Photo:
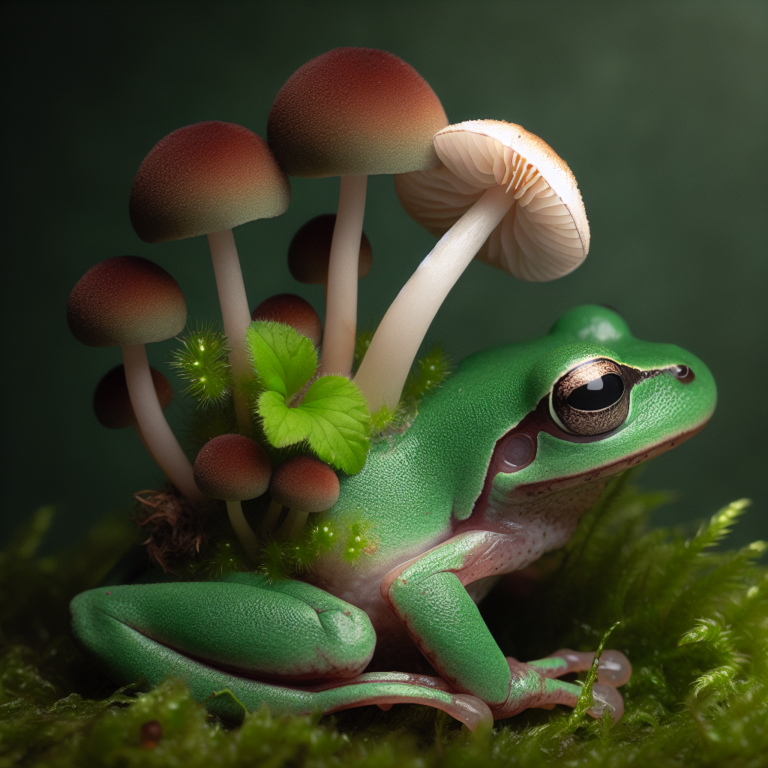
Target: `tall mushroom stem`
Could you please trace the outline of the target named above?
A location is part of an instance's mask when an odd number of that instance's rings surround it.
[[[226,506],[230,522],[241,544],[249,556],[256,557],[259,553],[259,542],[251,527],[245,518],[240,501],[234,501],[226,500]]]
[[[122,346],[123,360],[127,386],[139,433],[145,441],[149,451],[171,483],[193,503],[199,504],[207,501],[195,484],[190,463],[166,421],[156,394],[144,344]]]
[[[251,320],[251,315],[232,229],[208,233],[208,238],[221,309],[224,328],[231,350],[229,357],[233,380],[233,398],[239,433],[249,436],[252,431],[251,417],[247,401],[240,388],[241,380],[250,373],[246,350],[246,332]]]
[[[407,375],[430,325],[450,290],[515,201],[515,190],[506,191],[504,187],[492,187],[485,192],[439,241],[422,262],[391,305],[377,329],[354,380],[366,399],[372,413],[385,405],[393,409],[397,406]]]
[[[357,318],[358,267],[367,188],[367,176],[363,175],[341,176],[338,209],[331,247],[326,294],[326,319],[320,365],[321,374],[333,373],[347,376],[351,373],[354,354]]]

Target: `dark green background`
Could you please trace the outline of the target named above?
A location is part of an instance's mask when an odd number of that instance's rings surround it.
[[[3,409],[3,535],[38,505],[51,502],[61,506],[54,543],[69,540],[111,509],[130,507],[130,493],[163,482],[133,434],[102,429],[91,414],[91,393],[102,373],[120,361],[119,351],[81,347],[69,334],[64,320],[67,296],[80,275],[101,259],[129,252],[156,260],[173,274],[184,289],[192,318],[216,319],[217,301],[204,238],[148,247],[132,233],[126,205],[134,172],[154,142],[177,127],[212,118],[244,124],[264,136],[270,103],[286,78],[306,60],[340,44],[386,48],[410,62],[437,91],[452,123],[476,117],[515,121],[543,137],[570,165],[580,183],[592,229],[592,253],[577,273],[550,284],[527,284],[475,263],[462,278],[432,326],[429,339],[442,341],[456,361],[478,348],[543,334],[563,310],[584,302],[608,303],[621,310],[638,336],[688,347],[709,364],[719,385],[720,403],[710,426],[689,444],[651,463],[642,481],[648,488],[677,490],[680,498],[657,518],[672,523],[712,514],[732,498],[752,497],[756,506],[735,540],[766,536],[766,221],[766,5],[762,3],[519,3],[507,2],[268,3],[3,3]],[[434,241],[400,210],[390,177],[375,177],[370,186],[365,228],[374,246],[374,271],[361,285],[361,319],[374,324]],[[321,292],[292,284],[284,258],[292,233],[311,216],[334,209],[338,182],[293,180],[293,205],[281,219],[244,225],[236,232],[251,302],[291,289],[321,306]],[[149,350],[153,365],[167,371],[167,343]],[[185,411],[176,398],[172,420]]]

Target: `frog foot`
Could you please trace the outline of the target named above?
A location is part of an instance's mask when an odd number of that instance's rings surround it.
[[[572,672],[579,672],[588,671],[592,666],[595,656],[593,652],[580,652],[569,649],[560,649],[549,656],[539,660],[529,662],[528,666],[534,667],[543,676],[549,678],[556,678]],[[606,650],[601,653],[597,674],[598,683],[607,685],[615,688],[623,686],[629,679],[632,673],[632,668],[630,662],[624,654],[616,650]]]
[[[560,675],[590,669],[595,655],[563,649],[550,657],[524,664],[508,656],[507,660],[511,675],[509,695],[503,704],[490,707],[495,719],[510,717],[529,708],[541,708],[550,709],[559,704],[575,708],[582,690],[581,686],[557,679]],[[622,696],[615,688],[625,683],[631,674],[631,665],[624,655],[617,651],[607,651],[602,654],[598,672],[598,681],[593,687],[593,705],[586,713],[599,720],[607,710],[615,725],[623,716],[624,708]]]

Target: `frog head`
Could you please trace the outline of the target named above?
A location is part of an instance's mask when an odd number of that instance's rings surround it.
[[[495,443],[484,486],[474,510],[486,506],[500,514],[529,500],[546,498],[557,504],[575,505],[586,509],[596,499],[607,477],[674,448],[703,428],[715,408],[716,388],[711,372],[696,356],[674,345],[645,342],[633,337],[624,319],[607,307],[590,305],[571,310],[557,321],[547,336],[535,343],[510,348],[499,364],[510,382],[509,397],[518,401],[516,422]],[[474,365],[483,363],[482,354]]]

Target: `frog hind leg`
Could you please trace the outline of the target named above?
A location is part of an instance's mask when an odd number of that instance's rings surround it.
[[[496,719],[506,718],[531,707],[549,707],[558,704],[575,707],[581,687],[555,678],[567,672],[568,659],[562,661],[563,672],[553,672],[552,667],[523,664],[512,658],[506,658],[488,629],[465,585],[484,577],[495,575],[516,566],[522,543],[516,535],[481,530],[462,533],[388,573],[382,581],[381,593],[419,648],[439,674],[457,690],[479,697],[487,703]],[[595,703],[588,713],[599,719],[607,708],[615,723],[622,717],[624,709],[622,697],[613,686],[598,682],[593,689]]]
[[[74,637],[116,683],[126,684],[141,680],[154,687],[169,676],[184,678],[195,699],[206,703],[210,710],[225,716],[232,711],[231,697],[216,695],[228,690],[249,712],[266,704],[276,713],[306,714],[318,711],[325,713],[370,704],[418,703],[443,709],[472,729],[491,720],[490,710],[477,698],[453,692],[441,680],[395,673],[360,675],[370,659],[375,645],[375,633],[365,612],[311,585],[293,581],[273,582],[251,574],[238,574],[225,581],[125,585],[91,590],[76,597],[71,604]],[[306,684],[323,679],[322,685]]]

